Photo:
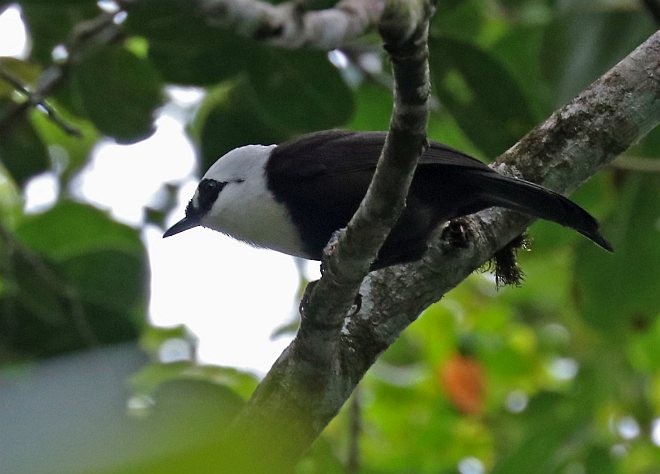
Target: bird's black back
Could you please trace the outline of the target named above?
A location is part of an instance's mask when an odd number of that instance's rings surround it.
[[[501,175],[474,158],[439,143],[431,142],[429,147],[420,159],[410,190],[405,210],[382,248],[373,268],[379,268],[420,258],[426,247],[429,234],[440,222],[496,205],[513,209],[560,223],[576,229],[606,249],[609,245],[598,232],[598,224],[586,211],[562,196],[535,184]],[[269,187],[276,199],[285,204],[299,230],[307,252],[314,258],[320,259],[324,247],[334,231],[346,226],[365,194],[372,177],[385,140],[385,133],[332,130],[310,134],[280,145],[274,149],[266,168]]]

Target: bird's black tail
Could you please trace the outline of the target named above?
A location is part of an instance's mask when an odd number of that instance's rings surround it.
[[[553,221],[573,229],[582,234],[606,250],[613,251],[613,247],[602,235],[599,230],[599,224],[595,218],[582,208],[562,195],[534,183],[497,174],[488,172],[482,174],[478,177],[474,176],[477,187],[482,194],[482,198],[486,200],[492,205],[504,207],[537,217]]]

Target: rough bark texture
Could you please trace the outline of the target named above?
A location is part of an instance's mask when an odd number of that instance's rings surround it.
[[[573,100],[528,134],[498,159],[494,165],[500,171],[509,170],[528,180],[543,184],[559,192],[569,193],[657,125],[660,120],[660,32],[658,32]],[[455,246],[449,232],[441,234],[422,261],[411,265],[390,268],[373,274],[364,282],[361,292],[364,296],[361,313],[348,321],[345,332],[346,347],[361,347],[362,367],[365,371],[381,350],[393,342],[398,336],[422,311],[486,262],[494,253],[522,232],[531,223],[531,218],[511,211],[493,209],[479,213],[464,220],[467,225],[467,237],[462,246]]]
[[[361,285],[362,303],[359,313],[345,317],[344,305],[336,305],[337,314],[327,316],[328,325],[310,323],[304,319],[298,336],[279,358],[229,433],[232,449],[240,438],[247,446],[265,445],[269,460],[251,458],[251,467],[265,469],[276,465],[282,469],[304,452],[345,401],[359,381],[375,360],[423,310],[488,260],[495,252],[523,231],[532,219],[514,212],[495,209],[480,213],[463,220],[465,235],[458,246],[453,232],[441,232],[423,260],[414,264],[390,268],[370,274]],[[511,171],[527,179],[544,184],[560,192],[570,192],[660,122],[660,32],[658,32],[570,103],[555,113],[499,158],[494,166],[503,171]],[[335,287],[328,296],[334,291],[341,294],[345,289]],[[237,455],[238,464],[246,460]],[[242,452],[240,447],[231,453]]]

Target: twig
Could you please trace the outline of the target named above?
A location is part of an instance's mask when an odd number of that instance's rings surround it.
[[[71,66],[77,63],[93,52],[98,47],[112,43],[120,37],[121,31],[120,26],[114,23],[115,14],[104,12],[96,17],[78,24],[74,30],[68,43],[66,58],[47,67],[37,80],[36,87],[31,91],[18,80],[13,79],[10,74],[3,74],[2,78],[16,87],[18,91],[27,96],[28,100],[10,107],[3,117],[0,117],[0,136],[8,132],[20,117],[32,107],[42,108],[52,121],[59,126],[66,132],[74,136],[82,136],[80,130],[68,124],[45,102],[45,98],[65,79]]]
[[[0,67],[0,78],[2,79],[14,87],[14,89],[26,97],[29,105],[45,112],[51,121],[61,128],[66,133],[72,136],[79,137],[83,136],[82,132],[76,127],[68,123],[63,119],[57,113],[44,99],[36,99],[34,94],[19,79],[15,77],[1,66]]]
[[[653,159],[641,157],[626,155],[625,154],[620,156],[611,163],[610,166],[617,169],[649,173],[660,173],[660,159]]]

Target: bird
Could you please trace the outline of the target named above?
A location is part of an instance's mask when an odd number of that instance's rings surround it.
[[[324,248],[334,232],[346,226],[360,204],[372,179],[386,136],[386,132],[359,132],[344,130],[328,130],[306,134],[278,145],[248,145],[233,149],[218,159],[203,176],[185,211],[185,217],[165,231],[164,238],[198,226],[203,226],[256,246],[311,260],[321,260]],[[440,143],[431,140],[420,158],[410,186],[405,207],[371,266],[371,271],[419,260],[428,248],[429,237],[441,223],[495,206],[507,208],[535,217],[552,221],[575,230],[606,250],[612,251],[612,245],[600,234],[598,221],[580,206],[558,193],[534,183],[501,174],[477,159]]]

